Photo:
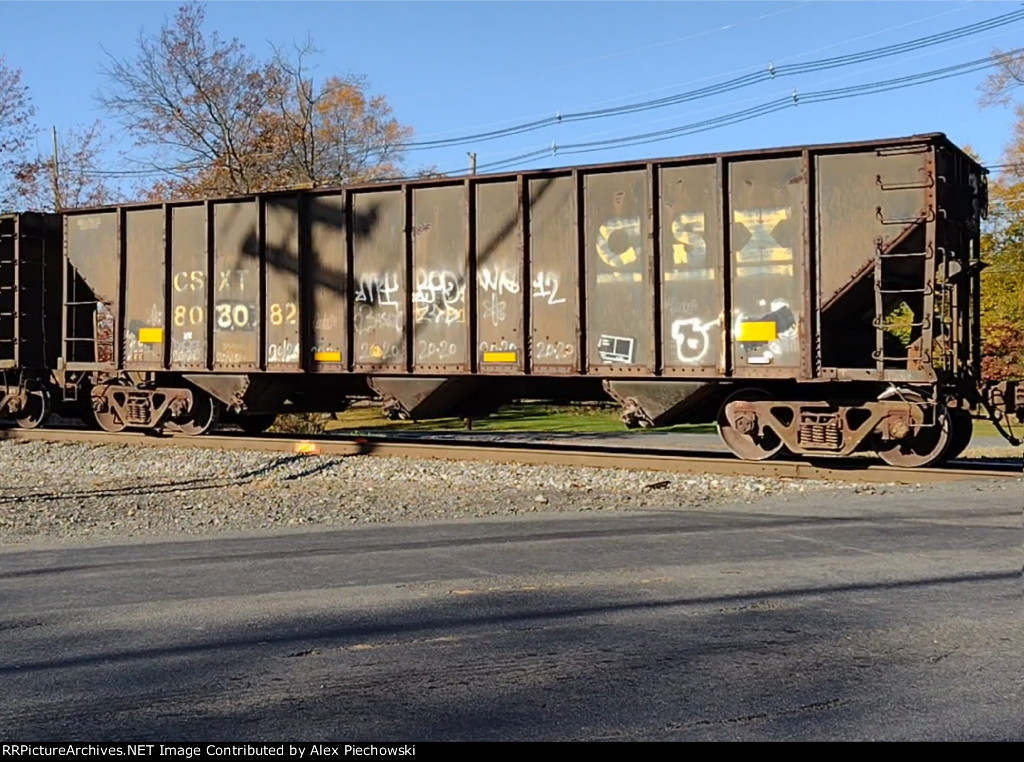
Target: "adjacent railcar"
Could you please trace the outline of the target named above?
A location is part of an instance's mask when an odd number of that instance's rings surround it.
[[[11,417],[22,427],[33,428],[42,424],[50,413],[53,396],[50,389],[53,370],[57,367],[61,350],[61,237],[59,216],[27,213],[0,215],[0,417]]]
[[[387,412],[418,417],[482,411],[515,397],[613,398],[622,403],[626,425],[659,425],[680,420],[716,420],[724,442],[741,458],[762,459],[786,450],[803,455],[844,455],[868,448],[894,464],[919,467],[952,455],[971,439],[969,407],[987,402],[979,388],[979,232],[986,205],[986,171],[940,133],[888,140],[809,146],[536,171],[70,211],[63,214],[62,350],[56,365],[60,398],[86,399],[99,425],[111,431],[133,426],[202,434],[225,412],[253,431],[263,428],[281,411],[343,409],[353,397],[380,396]],[[1008,413],[1024,408],[1008,386],[1000,398]]]

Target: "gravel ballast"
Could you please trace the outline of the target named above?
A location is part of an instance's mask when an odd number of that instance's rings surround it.
[[[182,448],[133,448],[129,446],[7,441],[0,443],[0,545],[12,545],[34,540],[107,539],[233,532],[301,526],[328,527],[515,515],[527,513],[711,507],[725,503],[752,502],[767,496],[798,496],[813,492],[844,493],[879,490],[885,487],[818,481],[674,474],[664,472],[374,457],[310,456],[292,454]]]

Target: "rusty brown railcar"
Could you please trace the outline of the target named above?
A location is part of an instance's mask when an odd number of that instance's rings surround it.
[[[679,421],[716,421],[724,441],[741,458],[762,459],[786,450],[803,455],[842,455],[874,449],[888,462],[917,467],[955,455],[970,441],[972,408],[1002,399],[1003,412],[1021,412],[1010,387],[987,397],[980,389],[979,232],[986,205],[986,171],[940,133],[895,139],[682,157],[526,172],[281,192],[197,201],[73,210],[62,214],[65,263],[59,394],[86,397],[100,426],[113,431],[132,426],[202,434],[225,412],[253,431],[263,428],[281,411],[341,411],[353,398],[380,396],[391,415],[474,414],[513,398],[616,399],[628,426],[654,426]]]
[[[50,389],[53,371],[58,365],[61,348],[61,237],[59,219],[51,214],[0,214],[0,416],[13,418],[21,427],[34,428],[43,424],[50,412],[53,396]]]

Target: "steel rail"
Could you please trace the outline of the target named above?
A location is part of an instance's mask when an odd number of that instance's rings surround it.
[[[628,447],[487,441],[404,439],[392,435],[385,438],[328,436],[305,437],[287,434],[267,434],[257,437],[224,433],[194,437],[144,434],[139,432],[110,433],[83,429],[0,429],[0,440],[27,441],[56,441],[93,444],[184,447],[290,453],[306,455],[369,456],[496,462],[536,465],[562,465],[718,475],[843,481],[908,485],[952,481],[1024,478],[1024,470],[1020,461],[993,463],[956,462],[943,468],[896,468],[863,458],[794,460],[743,461],[728,453],[714,454],[680,450],[676,452]]]

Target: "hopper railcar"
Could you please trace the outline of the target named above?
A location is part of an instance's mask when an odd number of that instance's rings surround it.
[[[45,404],[84,406],[104,430],[133,428],[202,434],[225,415],[256,432],[284,411],[342,411],[353,398],[378,397],[392,416],[474,415],[514,398],[615,399],[629,426],[655,426],[680,421],[716,421],[723,441],[742,459],[766,459],[784,451],[809,457],[873,450],[889,463],[911,467],[936,463],[963,450],[971,436],[971,410],[984,406],[1024,418],[1024,390],[1011,383],[987,390],[980,385],[979,235],[986,204],[986,171],[942,133],[899,138],[397,183],[287,191],[201,200],[68,210],[59,216],[60,235],[44,248],[48,268],[59,257],[59,288],[49,280],[43,299],[48,338],[59,314],[59,352],[48,339],[26,365],[18,359],[20,399],[29,400],[50,368]]]

